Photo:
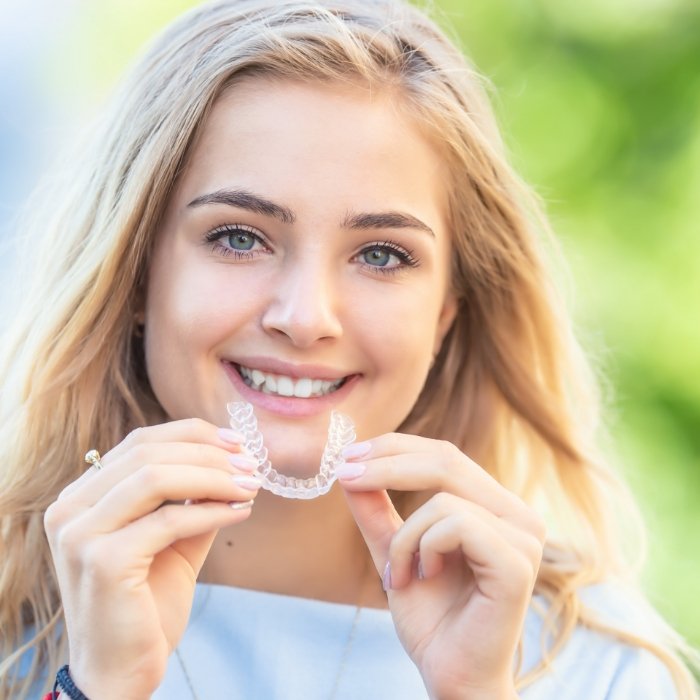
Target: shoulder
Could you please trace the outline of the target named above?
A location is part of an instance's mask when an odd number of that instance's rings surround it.
[[[673,700],[679,697],[669,669],[656,655],[643,648],[626,646],[621,654],[606,697],[613,700],[636,697],[641,698],[645,697],[663,700]]]
[[[526,700],[620,700],[631,697],[670,700],[678,698],[669,668],[651,651],[624,641],[614,634],[579,623],[565,644],[554,658],[545,675],[524,689],[521,696]],[[592,620],[609,628],[653,642],[657,637],[654,631],[655,613],[638,594],[615,584],[600,584],[579,591],[582,604]],[[543,658],[543,644],[551,649],[553,637],[545,622],[548,606],[543,598],[536,596],[527,617],[523,638],[523,672],[532,671]]]

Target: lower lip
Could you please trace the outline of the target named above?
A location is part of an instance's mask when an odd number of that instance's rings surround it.
[[[224,368],[234,387],[243,399],[258,408],[280,415],[295,417],[302,417],[320,414],[333,409],[346,398],[361,376],[357,374],[351,375],[339,389],[326,395],[306,398],[292,397],[285,397],[261,392],[251,388],[244,381],[234,365],[226,361],[222,361]]]

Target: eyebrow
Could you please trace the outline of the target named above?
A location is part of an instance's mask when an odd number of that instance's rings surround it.
[[[435,237],[433,230],[419,219],[409,214],[395,211],[388,212],[368,213],[363,213],[347,215],[342,223],[342,227],[356,230],[375,229],[392,229],[411,228],[423,231]]]
[[[242,189],[221,189],[214,192],[199,196],[190,202],[186,207],[197,207],[209,204],[222,204],[277,218],[282,222],[288,224],[294,223],[296,218],[292,210],[287,207],[277,204],[261,196]]]
[[[214,192],[198,196],[187,205],[188,209],[209,204],[222,204],[243,209],[251,212],[273,217],[286,224],[293,224],[296,220],[296,216],[291,209],[245,189],[221,189]],[[347,214],[341,223],[342,228],[355,230],[411,228],[425,232],[435,238],[435,233],[429,226],[416,217],[406,213],[395,211]]]

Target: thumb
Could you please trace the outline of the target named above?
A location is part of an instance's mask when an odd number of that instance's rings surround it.
[[[173,549],[177,551],[191,566],[195,576],[199,576],[201,570],[218,533],[220,529],[215,529],[207,532],[182,539],[172,544]]]
[[[376,568],[381,576],[384,571],[388,558],[390,541],[404,522],[396,510],[386,490],[370,491],[350,491],[343,489],[350,510],[367,545]]]

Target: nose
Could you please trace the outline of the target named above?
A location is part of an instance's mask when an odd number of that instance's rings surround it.
[[[275,281],[271,294],[270,301],[263,314],[262,323],[264,330],[271,334],[285,335],[295,347],[306,348],[321,340],[339,338],[342,334],[342,326],[338,313],[337,302],[340,296],[330,268],[321,269],[317,261],[310,260],[308,264],[290,263]]]

